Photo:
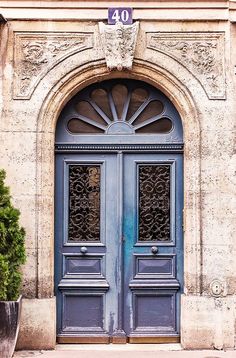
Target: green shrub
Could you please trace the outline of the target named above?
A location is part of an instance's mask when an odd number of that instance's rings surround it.
[[[9,301],[18,299],[21,282],[21,278],[20,265],[24,263],[26,258],[25,253],[24,241],[25,239],[25,231],[19,224],[19,219],[20,213],[11,203],[11,199],[8,186],[7,188],[4,183],[5,177],[5,171],[0,169],[0,300],[5,300]]]

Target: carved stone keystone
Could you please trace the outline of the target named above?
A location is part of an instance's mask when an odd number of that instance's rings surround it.
[[[105,55],[107,66],[109,70],[117,70],[121,71],[125,69],[131,70],[133,61],[135,48],[139,26],[139,22],[136,22],[132,25],[124,25],[120,22],[117,22],[116,25],[106,25],[100,21],[99,28]]]

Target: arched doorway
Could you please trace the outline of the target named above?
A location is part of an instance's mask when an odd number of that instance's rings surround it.
[[[165,95],[152,86],[140,81],[124,79],[117,79],[94,84],[86,88],[73,97],[67,104],[59,117],[56,132],[56,170],[55,283],[57,298],[58,342],[138,342],[179,341],[180,295],[183,283],[183,246],[182,223],[183,189],[182,161],[183,139],[181,119],[174,106]]]

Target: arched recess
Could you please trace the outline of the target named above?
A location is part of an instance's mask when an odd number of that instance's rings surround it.
[[[184,217],[184,293],[198,295],[201,291],[201,266],[200,195],[200,128],[197,115],[197,109],[194,101],[187,87],[168,71],[152,63],[136,60],[131,73],[121,72],[108,72],[103,61],[98,61],[76,69],[72,71],[52,88],[48,94],[41,109],[37,126],[37,211],[38,263],[38,298],[50,297],[54,295],[54,219],[54,138],[57,119],[62,109],[72,96],[85,87],[94,82],[114,78],[131,78],[141,80],[151,84],[164,92],[174,105],[180,114],[183,123],[185,148],[184,153],[184,206],[185,210]],[[45,246],[48,250],[45,256]]]

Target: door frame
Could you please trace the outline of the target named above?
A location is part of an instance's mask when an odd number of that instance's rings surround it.
[[[88,145],[84,145],[84,149],[82,151],[83,145],[78,145],[79,150],[76,145],[72,145],[56,144],[56,154],[67,154],[78,155],[78,159],[81,154],[107,154],[115,154],[119,157],[129,153],[136,154],[148,154],[157,155],[163,154],[167,155],[180,154],[183,158],[183,144],[174,145],[170,144],[166,145],[124,145],[109,145],[103,146],[103,150],[101,150],[101,145],[91,145],[89,150]],[[58,343],[113,343],[127,343],[127,339],[124,335],[122,327],[123,323],[122,314],[123,316],[123,299],[118,300],[120,307],[118,307],[118,324],[121,326],[113,337],[103,337],[100,335],[99,337],[87,339],[82,337],[77,338],[75,337],[68,337],[59,335],[57,338]],[[180,342],[180,335],[167,336],[145,337],[140,338],[134,335],[130,335],[128,342],[131,343],[176,343]],[[180,291],[177,293],[178,297],[176,303],[179,307],[178,317],[176,318],[177,322],[177,326],[180,334],[180,316],[181,308],[180,297],[183,287],[180,286]],[[123,246],[121,242],[119,245],[119,251],[120,261],[123,262]],[[66,163],[74,163],[75,159],[67,159]],[[120,295],[123,295],[122,276],[121,278],[121,290]],[[94,164],[94,160],[90,159],[86,161]],[[182,177],[183,179],[183,168],[181,165]],[[84,159],[78,160],[78,162],[84,162]],[[120,270],[121,277],[124,270]],[[60,320],[59,313],[56,320]],[[123,220],[121,212],[120,220]],[[183,266],[183,254],[182,256],[182,268]],[[102,158],[98,160],[102,163]],[[169,162],[174,162],[171,158]],[[124,173],[120,173],[121,177]],[[55,240],[55,248],[57,244]],[[183,241],[181,245],[183,248]],[[121,225],[119,226],[122,231]],[[183,194],[181,189],[181,195]],[[183,280],[181,285],[183,286]]]

